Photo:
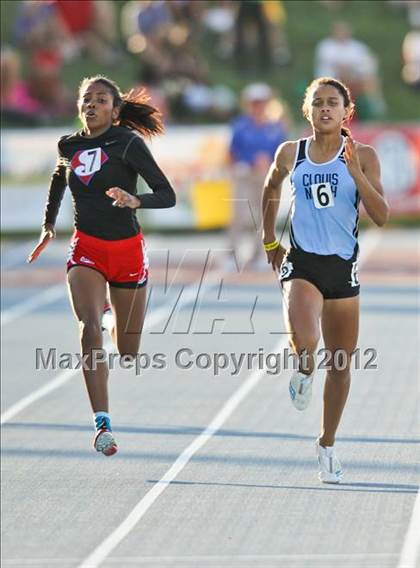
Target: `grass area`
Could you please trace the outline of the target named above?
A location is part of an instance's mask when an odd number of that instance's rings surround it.
[[[214,52],[211,37],[204,37],[201,46],[202,55],[209,65],[211,82],[227,84],[237,92],[250,81],[260,80],[267,81],[281,93],[288,103],[295,118],[299,120],[302,95],[306,85],[312,78],[314,46],[327,35],[332,22],[337,19],[346,20],[352,25],[355,37],[367,43],[379,58],[384,93],[388,109],[386,120],[398,121],[418,119],[420,115],[417,94],[403,84],[400,77],[402,40],[409,28],[405,11],[391,8],[385,0],[345,0],[333,8],[328,8],[315,0],[284,0],[284,6],[287,14],[286,29],[293,59],[288,66],[275,68],[269,74],[257,68],[245,74],[238,74],[232,63],[220,60]],[[134,58],[128,55],[119,65],[111,70],[105,69],[87,57],[67,65],[63,69],[64,82],[73,90],[83,76],[99,73],[109,73],[124,89],[129,87],[135,76],[136,68],[138,64]],[[13,23],[19,8],[19,1],[2,0],[0,4],[1,10],[1,25],[2,43],[12,42]],[[121,10],[123,2],[117,2],[117,10]]]
[[[289,101],[294,94],[288,85],[295,87],[311,78],[312,72],[313,46],[325,36],[333,21],[337,19],[347,20],[353,27],[354,37],[365,42],[378,57],[385,99],[388,107],[387,120],[408,120],[420,117],[418,95],[401,81],[401,46],[403,39],[409,28],[405,12],[392,10],[387,2],[376,0],[342,2],[340,10],[329,10],[321,6],[315,1],[285,1],[287,10],[289,35],[294,59],[293,65],[294,75],[283,81],[285,93]]]
[[[276,68],[269,74],[257,69],[251,74],[239,75],[232,66],[217,60],[209,44],[207,52],[212,78],[218,82],[224,82],[237,91],[252,80],[264,80],[279,91],[287,101],[295,118],[300,119],[300,108],[305,87],[313,79],[313,55],[316,44],[327,36],[332,23],[336,20],[345,20],[352,25],[355,38],[365,42],[373,51],[378,56],[384,94],[388,110],[385,119],[392,121],[420,119],[420,106],[418,102],[418,93],[404,85],[400,78],[401,68],[401,46],[403,39],[409,28],[405,12],[393,9],[383,0],[346,0],[334,9],[328,9],[317,1],[309,0],[285,0],[284,5],[287,16],[285,27],[292,56],[289,66]]]

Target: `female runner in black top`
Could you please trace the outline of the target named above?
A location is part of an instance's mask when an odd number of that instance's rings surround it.
[[[28,262],[34,262],[55,235],[54,227],[66,184],[70,187],[73,201],[76,229],[71,242],[67,266],[70,297],[75,315],[79,323],[82,355],[87,355],[87,365],[83,372],[94,417],[96,433],[93,446],[99,451],[110,456],[118,450],[111,429],[107,389],[108,367],[105,361],[94,363],[94,350],[101,350],[103,346],[101,320],[106,303],[108,283],[114,321],[110,330],[112,338],[120,354],[135,357],[138,353],[144,317],[148,264],[142,235],[135,213],[136,208],[166,208],[175,206],[175,194],[169,182],[156,163],[140,135],[149,136],[163,132],[163,127],[158,110],[148,104],[145,92],[123,94],[114,82],[102,75],[84,79],[79,88],[78,110],[83,126],[82,131],[60,138],[58,145],[58,162],[52,178],[39,242],[28,258]],[[146,181],[153,193],[136,195],[136,184],[138,174]]]

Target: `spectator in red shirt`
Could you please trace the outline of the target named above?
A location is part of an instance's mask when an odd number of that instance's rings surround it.
[[[113,64],[117,62],[118,58],[118,50],[116,45],[117,35],[115,12],[114,2],[95,0],[53,0],[53,4],[56,10],[57,15],[68,35],[68,39],[73,41],[75,45],[75,51],[84,49],[96,59],[99,63],[108,64]]]

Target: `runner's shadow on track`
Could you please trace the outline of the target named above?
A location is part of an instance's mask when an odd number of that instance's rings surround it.
[[[114,425],[114,429],[117,433],[177,435],[199,435],[204,432],[204,427],[182,426],[148,426],[140,427],[122,426]],[[274,439],[285,440],[310,441],[315,441],[316,436],[303,435],[280,432],[256,432],[244,430],[234,430],[220,429],[212,436]],[[67,430],[88,432],[92,432],[92,427],[87,425],[48,423],[11,422],[3,424],[2,429],[30,429],[53,430]],[[420,438],[393,438],[352,436],[350,437],[337,437],[337,442],[344,443],[352,442],[363,443],[406,444],[420,444]]]
[[[232,483],[212,482],[202,482],[174,480],[170,482],[171,485],[202,486],[214,486],[248,488],[277,489],[316,491],[332,491],[382,493],[398,493],[417,494],[419,490],[418,486],[414,485],[400,484],[374,483],[354,482],[356,483],[325,484],[321,486],[310,486],[259,484]],[[147,483],[158,483],[160,480],[147,480]]]
[[[116,433],[141,434],[148,434],[152,435],[156,434],[169,435],[190,435],[197,436],[203,433],[205,429],[204,427],[183,426],[146,426],[142,427],[120,426],[114,424],[113,428]],[[314,436],[271,432],[257,432],[242,430],[232,430],[220,429],[213,434],[213,436],[255,438],[266,438],[316,441]],[[11,422],[3,425],[2,428],[7,429],[25,429],[56,430],[88,432],[92,432],[92,427],[87,425],[47,423]]]
[[[189,463],[202,464],[222,464],[227,467],[238,466],[243,467],[274,468],[276,472],[285,473],[290,468],[298,468],[302,471],[313,472],[314,466],[314,459],[296,459],[285,456],[259,455],[244,455],[229,453],[229,455],[223,454],[201,454],[192,456]],[[96,456],[94,450],[66,449],[54,447],[45,448],[23,447],[5,447],[4,441],[1,453],[3,461],[8,457],[34,458],[46,457],[50,459],[59,459],[72,460],[76,459],[85,460],[102,459],[103,456]],[[108,464],[115,464],[122,461],[136,462],[141,461],[148,462],[152,461],[170,464],[176,461],[180,456],[179,451],[167,452],[161,450],[138,451],[138,442],[135,446],[127,447],[125,451],[121,451],[110,461],[107,457]],[[395,471],[395,465],[383,463],[374,463],[366,461],[350,462],[345,465],[348,471],[356,470],[365,475],[366,471],[378,472],[382,475],[384,471]],[[347,483],[347,488],[342,491],[385,491],[386,484],[374,486],[351,484]],[[416,464],[406,463],[399,463],[398,469],[407,473],[418,473]],[[390,485],[390,490],[400,487],[399,492],[410,492],[413,486]]]

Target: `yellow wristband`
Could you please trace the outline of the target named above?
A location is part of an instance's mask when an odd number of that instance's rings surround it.
[[[276,240],[270,243],[264,244],[264,247],[265,251],[270,251],[274,250],[279,247],[279,242],[276,238]]]

